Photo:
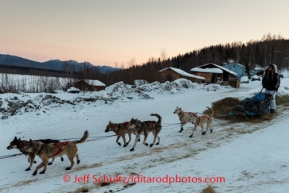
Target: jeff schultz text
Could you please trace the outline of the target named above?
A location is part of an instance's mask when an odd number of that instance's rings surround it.
[[[104,182],[123,183],[127,184],[128,183],[166,183],[170,184],[175,183],[225,183],[226,179],[223,177],[206,177],[184,176],[182,177],[177,175],[173,176],[169,176],[168,174],[163,177],[153,177],[141,175],[139,174],[137,175],[121,176],[117,174],[113,177],[109,177],[105,174],[101,176],[95,175],[86,174],[82,176],[75,175],[73,183],[87,183],[91,182],[96,183]]]

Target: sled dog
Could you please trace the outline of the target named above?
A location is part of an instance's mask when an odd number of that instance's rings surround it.
[[[124,144],[123,147],[125,147],[130,143],[131,139],[131,134],[133,130],[135,127],[135,125],[129,122],[119,123],[112,123],[110,120],[108,124],[106,127],[105,132],[113,131],[117,136],[116,142],[120,147],[122,143],[118,142],[121,136],[123,139]],[[129,140],[130,141],[126,142],[126,138],[125,135],[128,134],[129,136]]]
[[[151,148],[154,144],[157,145],[159,145],[160,141],[160,137],[158,136],[162,128],[161,121],[162,121],[162,117],[158,114],[154,113],[153,113],[149,115],[154,116],[158,117],[158,121],[139,121],[138,119],[134,119],[132,118],[130,122],[136,125],[135,130],[134,128],[133,132],[136,136],[134,145],[132,146],[134,147],[129,150],[133,152],[136,145],[139,140],[141,134],[145,136],[144,137],[143,144],[147,146],[149,145],[146,142],[147,138],[149,133],[152,132],[154,136],[154,139],[152,144],[150,144],[150,146]],[[158,141],[156,144],[155,144],[156,140],[157,137]]]
[[[211,133],[213,131],[211,125],[213,122],[213,118],[214,112],[211,108],[207,107],[211,112],[211,114],[209,115],[204,115],[198,116],[194,124],[194,128],[192,134],[190,135],[190,139],[193,136],[194,132],[195,131],[196,131],[197,126],[200,126],[202,130],[202,135],[206,135],[204,134],[208,131],[209,127],[211,129]],[[206,131],[203,131],[203,127],[206,122]]]
[[[179,107],[177,106],[174,112],[174,114],[177,114],[181,122],[181,128],[179,132],[182,132],[183,130],[183,126],[189,122],[193,123],[196,119],[198,117],[197,113],[191,112],[184,112],[181,107]]]
[[[16,135],[15,138],[11,141],[9,146],[7,148],[8,150],[15,149],[19,149],[20,152],[24,154],[26,154],[23,151],[23,146],[26,142],[27,143],[29,142],[25,140],[21,140],[20,138],[17,139]],[[30,166],[24,171],[29,171],[34,163],[36,163],[36,161],[34,161],[35,157],[35,154],[33,153],[29,153],[25,155],[28,156],[28,161],[30,164]],[[59,140],[45,139],[41,139],[37,140],[32,140],[36,142],[39,141],[46,144],[51,143],[60,142]],[[48,163],[48,165],[51,165],[53,162],[55,158],[53,158],[51,162]],[[61,155],[61,161],[63,161],[63,157]]]
[[[59,142],[47,144],[40,142],[36,142],[31,140],[23,145],[23,152],[29,153],[33,153],[37,155],[42,159],[42,163],[39,164],[32,175],[36,175],[38,170],[42,167],[44,167],[43,171],[39,173],[42,174],[47,170],[48,159],[51,158],[62,156],[64,154],[66,154],[68,158],[71,163],[70,167],[67,167],[66,170],[70,170],[73,167],[74,163],[73,158],[76,157],[77,159],[77,165],[78,163],[79,165],[80,161],[78,154],[78,149],[76,144],[85,142],[88,137],[88,131],[85,131],[83,136],[80,140]]]

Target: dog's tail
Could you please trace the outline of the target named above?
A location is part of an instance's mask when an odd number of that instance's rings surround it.
[[[157,123],[160,124],[161,124],[162,120],[162,118],[159,114],[153,113],[149,114],[152,116],[154,116],[158,117],[158,119]]]
[[[89,136],[87,129],[84,133],[83,137],[79,140],[73,141],[74,144],[82,143],[85,142],[88,137],[88,134]]]
[[[214,113],[214,112],[210,107],[206,107],[211,111],[211,113],[210,117],[213,117]]]

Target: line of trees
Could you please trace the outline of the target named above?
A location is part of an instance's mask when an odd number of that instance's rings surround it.
[[[121,81],[128,84],[133,84],[134,80],[139,79],[143,79],[149,82],[157,81],[161,81],[161,77],[158,71],[167,67],[173,67],[181,69],[187,72],[189,72],[191,68],[208,63],[214,63],[222,66],[233,61],[245,65],[249,69],[253,69],[257,65],[264,67],[271,63],[273,63],[277,65],[279,69],[289,68],[289,39],[285,39],[280,35],[271,35],[270,33],[263,36],[261,40],[251,40],[247,43],[237,42],[230,43],[223,45],[216,45],[207,47],[170,58],[166,58],[166,54],[165,50],[161,50],[161,57],[157,59],[152,57],[144,64],[135,64],[135,60],[130,60],[128,63],[129,68],[121,68],[121,70],[109,73],[105,75],[99,76],[99,80],[108,85]]]
[[[16,75],[4,73],[0,73],[0,93],[16,93],[20,91],[20,92],[31,93],[38,93],[40,92],[53,93],[57,90],[66,90],[69,86],[74,86],[69,84],[70,79],[64,78],[54,77],[44,76],[22,75]],[[75,78],[74,81],[76,81]]]
[[[59,78],[55,77],[51,79],[53,71],[39,71],[39,69],[24,69],[32,75],[41,75],[41,78],[36,78],[33,81],[33,87],[24,87],[27,83],[25,80],[19,81],[12,80],[8,73],[12,73],[19,74],[13,71],[22,70],[14,68],[0,69],[2,73],[0,79],[0,87],[3,92],[15,92],[19,91],[28,92],[51,92],[57,89],[66,89],[66,88],[74,85],[75,81],[81,79],[85,81],[88,79],[97,79],[104,83],[108,86],[121,81],[127,84],[134,84],[134,80],[145,80],[149,82],[157,81],[162,82],[162,77],[159,72],[162,69],[168,67],[173,67],[181,69],[188,72],[193,68],[208,63],[214,63],[222,66],[231,62],[235,62],[245,65],[248,71],[257,65],[264,67],[271,63],[273,63],[277,65],[279,69],[289,68],[289,39],[286,39],[279,35],[273,35],[269,34],[263,36],[261,40],[252,41],[252,40],[246,43],[238,42],[229,43],[224,45],[216,45],[207,47],[170,58],[168,58],[165,49],[161,50],[160,58],[149,58],[147,62],[143,64],[137,64],[133,58],[128,63],[129,68],[124,68],[123,63],[120,68],[116,63],[115,67],[121,69],[105,74],[103,74],[97,70],[89,67],[86,62],[83,63],[82,70],[75,70],[73,66],[68,63],[64,63],[63,67],[62,76],[66,80],[64,84],[59,82]]]

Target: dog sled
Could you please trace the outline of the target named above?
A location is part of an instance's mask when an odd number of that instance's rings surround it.
[[[247,98],[241,101],[239,104],[234,107],[233,108],[229,114],[230,115],[241,115],[246,117],[249,116],[249,117],[258,116],[265,114],[269,112],[269,107],[271,99],[272,100],[274,92],[273,94],[267,94],[263,92],[262,93],[263,87],[260,92],[251,98]]]

